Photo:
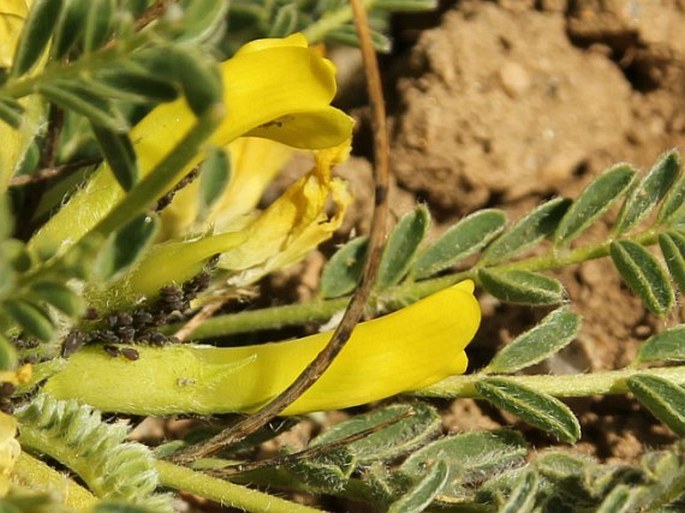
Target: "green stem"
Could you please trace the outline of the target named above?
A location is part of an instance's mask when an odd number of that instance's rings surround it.
[[[316,509],[279,498],[272,495],[223,480],[187,468],[163,461],[157,461],[156,466],[162,485],[181,491],[193,493],[227,506],[241,509],[245,511],[259,513],[263,512],[276,513],[320,513],[321,510]]]
[[[663,378],[680,385],[685,385],[685,365],[676,367],[641,369],[624,369],[611,371],[595,372],[586,374],[550,375],[522,375],[506,376],[507,379],[520,385],[532,388],[539,392],[561,398],[568,397],[583,397],[595,395],[624,394],[629,391],[625,380],[636,375],[649,375]],[[481,398],[475,388],[475,383],[490,376],[480,374],[453,376],[429,387],[415,392],[416,395],[428,397],[459,398]]]
[[[273,307],[219,316],[207,320],[193,332],[193,339],[205,339],[261,330],[279,328],[313,322],[327,321],[335,313],[343,309],[350,297],[327,300],[316,299],[312,301],[291,305]],[[600,243],[581,247],[571,250],[554,249],[542,255],[488,267],[489,269],[510,270],[540,271],[558,268],[608,256],[611,240]],[[417,282],[408,281],[382,292],[371,304],[400,305],[422,298],[466,279],[471,279],[478,283],[478,270],[481,268],[477,265],[471,269]],[[659,231],[652,229],[633,235],[628,239],[643,245],[651,245],[656,242]],[[175,333],[182,325],[168,325],[164,331],[168,333]]]
[[[22,452],[15,464],[12,473],[12,481],[41,492],[48,490],[59,493],[64,499],[65,504],[79,510],[84,510],[88,509],[97,503],[98,499],[87,490],[61,472],[54,469],[42,461]]]

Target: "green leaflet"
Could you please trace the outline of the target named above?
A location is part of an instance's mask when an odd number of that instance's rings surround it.
[[[657,215],[657,222],[661,224],[670,224],[678,219],[682,211],[682,207],[685,200],[685,175],[681,174],[679,178],[666,197]],[[663,165],[668,165],[680,170],[681,165],[680,156],[676,150],[672,150],[664,155],[659,162]]]
[[[341,492],[345,487],[354,471],[357,467],[357,457],[344,447],[338,447],[324,454],[313,458],[299,459],[293,462],[287,464],[288,469],[301,478],[306,482],[308,486],[331,493]]]
[[[417,279],[427,278],[457,263],[480,250],[502,231],[506,223],[506,215],[502,211],[494,209],[486,209],[474,213],[461,220],[455,225],[450,228],[432,244],[420,254],[413,268],[413,272]]]
[[[419,513],[423,511],[430,505],[446,484],[450,470],[444,460],[436,460],[430,467],[420,481],[398,500],[389,506],[388,513]]]
[[[295,27],[297,26],[298,18],[298,13],[297,6],[294,2],[289,4],[286,4],[278,8],[276,14],[274,21],[269,31],[269,37],[284,37],[291,34],[296,31]]]
[[[640,244],[627,240],[621,240],[610,243],[610,254],[614,264],[625,282],[633,292],[641,298],[644,304],[651,312],[662,316],[667,314],[673,306],[675,299],[674,292],[663,269],[652,254]]]
[[[121,133],[112,131],[104,126],[92,122],[91,127],[97,140],[101,150],[119,184],[126,191],[130,190],[138,181],[139,173],[136,154],[131,141],[127,133]]]
[[[597,513],[628,513],[633,510],[630,503],[631,499],[631,488],[627,485],[622,484],[615,487],[605,498],[597,509]]]
[[[205,218],[214,204],[223,194],[230,180],[231,174],[231,162],[229,156],[223,148],[212,148],[208,153],[207,157],[201,166],[200,171],[199,194],[199,207],[200,217]]]
[[[425,403],[418,402],[410,404],[395,404],[363,414],[355,416],[336,425],[312,440],[311,446],[325,445],[388,422],[394,422],[376,432],[368,435],[357,441],[346,444],[346,448],[355,455],[360,464],[367,464],[400,456],[423,444],[439,432],[441,423],[441,417],[434,408]],[[411,416],[397,420],[398,416],[407,415]]]
[[[0,371],[10,370],[15,368],[17,364],[18,360],[16,348],[4,336],[0,335]]]
[[[478,274],[479,281],[486,290],[503,302],[533,305],[550,305],[562,303],[565,299],[563,284],[557,280],[538,273],[527,271],[500,271],[481,269]]]
[[[69,0],[63,9],[56,28],[50,50],[52,59],[60,59],[66,56],[73,48],[85,29],[86,24],[85,22],[89,8],[91,4],[90,0]]]
[[[87,54],[96,50],[101,47],[110,33],[115,12],[116,5],[114,0],[90,0],[87,13],[85,17],[85,26],[83,32],[83,52]]]
[[[117,91],[121,94],[135,98],[139,101],[149,101],[162,102],[174,100],[178,96],[178,92],[174,83],[169,80],[164,80],[164,77],[152,73],[135,61],[132,61],[111,66],[97,73],[94,78],[98,83]]]
[[[648,375],[637,375],[630,377],[627,381],[628,388],[645,407],[656,417],[681,437],[685,435],[685,391],[682,387],[662,378]]]
[[[478,393],[495,405],[517,416],[528,423],[550,433],[560,440],[569,443],[577,441],[580,436],[580,426],[576,417],[566,405],[554,397],[540,393],[532,389],[503,378],[486,378],[476,382],[475,387]]]
[[[57,22],[63,4],[63,0],[37,0],[33,2],[17,45],[12,67],[10,71],[10,76],[15,78],[21,76],[34,66],[45,49]]]
[[[20,103],[10,97],[0,97],[0,119],[12,127],[16,129],[20,127],[24,110]]]
[[[430,226],[430,214],[427,208],[421,204],[416,210],[405,215],[394,227],[385,246],[379,266],[378,275],[376,282],[376,286],[379,290],[383,290],[390,286],[395,285],[407,274],[415,257],[419,246],[425,237]]]
[[[624,233],[629,230],[650,213],[655,206],[664,198],[675,182],[679,173],[679,165],[677,153],[672,151],[662,156],[649,172],[630,192],[623,205],[612,231],[616,233]]]
[[[562,307],[550,313],[532,329],[520,335],[496,354],[483,372],[506,374],[512,373],[535,364],[556,353],[572,341],[580,329],[581,323],[581,317],[573,312],[567,307]]]
[[[423,478],[426,467],[436,460],[443,459],[448,465],[448,479],[442,493],[449,496],[460,496],[464,485],[479,481],[485,476],[492,476],[523,464],[527,449],[524,441],[520,434],[506,430],[496,430],[494,431],[484,431],[448,436],[429,444],[410,455],[400,467],[401,471],[413,478],[415,482]]]
[[[623,195],[630,185],[636,172],[632,167],[626,164],[619,164],[610,169],[591,182],[569,208],[559,224],[554,235],[554,241],[556,245],[566,245],[576,238],[598,218],[602,215]]]
[[[36,338],[44,342],[48,342],[52,339],[54,332],[54,328],[48,312],[34,303],[19,299],[8,299],[3,303],[3,307],[6,314],[15,321],[18,326],[27,334]]]
[[[635,363],[643,362],[666,361],[685,361],[685,325],[679,325],[668,330],[650,337],[643,343],[636,358]]]
[[[38,84],[37,91],[50,101],[66,109],[71,110],[88,118],[93,125],[100,126],[112,132],[119,133],[124,133],[128,131],[129,127],[128,123],[121,111],[107,98],[92,92],[86,84],[79,81],[55,80],[50,82]]]
[[[358,284],[363,268],[368,241],[367,237],[359,237],[348,242],[337,251],[329,260],[324,267],[321,277],[320,286],[321,293],[323,298],[327,299],[341,296],[351,292]]]
[[[658,235],[658,242],[663,256],[671,276],[681,292],[685,291],[685,237],[679,232],[671,231],[673,232],[662,233]]]
[[[520,478],[518,484],[504,505],[499,509],[499,513],[527,513],[531,511],[535,505],[536,497],[539,485],[539,477],[534,471],[526,471]]]
[[[485,249],[479,263],[489,265],[514,257],[542,240],[555,231],[560,221],[572,203],[571,200],[563,198],[555,198],[540,205],[506,230]]]
[[[110,237],[97,262],[98,274],[102,279],[108,280],[113,278],[132,266],[145,252],[152,244],[159,229],[160,221],[157,215],[147,215],[143,214],[132,220]]]
[[[30,284],[30,288],[34,294],[33,299],[43,301],[53,306],[71,318],[79,317],[85,309],[85,303],[81,296],[77,295],[71,288],[62,281],[38,281]]]
[[[221,33],[225,28],[226,15],[230,4],[225,0],[184,0],[180,3],[183,8],[183,32],[176,40],[188,43],[202,43]]]
[[[216,64],[212,63],[199,52],[189,50],[175,50],[168,56],[174,64],[174,68],[186,99],[193,113],[198,117],[220,102],[222,98],[222,80]]]

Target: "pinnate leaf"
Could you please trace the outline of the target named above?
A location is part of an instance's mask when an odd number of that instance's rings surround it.
[[[561,307],[548,315],[532,329],[522,334],[498,352],[483,372],[503,373],[512,373],[537,363],[554,354],[571,342],[577,334],[581,325],[581,317],[573,312],[567,307]]]
[[[641,298],[645,306],[652,312],[658,315],[666,315],[674,304],[674,292],[662,267],[651,253],[641,245],[628,240],[621,240],[610,243],[610,254],[614,264],[625,282],[633,292]]]
[[[500,271],[481,269],[478,274],[480,282],[485,289],[500,300],[511,303],[535,305],[549,305],[558,304],[564,301],[564,289],[562,284],[557,280],[539,273],[527,271]]]
[[[506,215],[502,211],[494,209],[484,209],[468,216],[450,228],[430,246],[420,254],[414,268],[414,275],[420,279],[428,277],[448,268],[480,250],[502,231],[506,223]]]
[[[608,170],[590,183],[570,207],[560,222],[554,235],[554,240],[557,245],[567,244],[577,237],[597,219],[602,215],[621,197],[631,184],[636,172],[632,167],[626,164],[620,164]]]
[[[476,382],[475,387],[478,393],[496,406],[517,416],[524,421],[553,435],[560,440],[569,443],[574,443],[580,436],[580,426],[576,417],[566,405],[552,396],[538,392],[532,389],[503,378],[486,378]]]
[[[627,384],[629,389],[636,397],[652,414],[680,436],[685,436],[685,388],[660,377],[644,374],[628,377]]]
[[[555,231],[560,221],[568,209],[572,202],[564,198],[555,198],[540,205],[517,222],[491,243],[484,251],[480,260],[481,264],[494,264],[513,257],[539,242]]]
[[[398,283],[407,273],[413,261],[419,246],[428,232],[430,224],[430,215],[428,209],[424,206],[419,206],[416,210],[402,217],[392,231],[383,252],[378,273],[377,288],[381,290]]]

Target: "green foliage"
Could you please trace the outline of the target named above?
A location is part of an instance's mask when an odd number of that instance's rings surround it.
[[[96,495],[102,498],[124,501],[149,508],[154,511],[173,511],[169,496],[156,494],[158,479],[151,452],[143,445],[125,441],[129,428],[123,424],[107,424],[102,421],[100,413],[87,406],[82,406],[74,401],[58,401],[46,395],[39,395],[27,406],[15,412],[21,427],[20,440],[23,446],[55,457],[79,475]]]
[[[304,32],[310,42],[324,42],[332,44],[352,45],[357,46],[358,40],[353,23],[351,7],[348,3],[341,0],[326,0],[322,1],[304,0],[291,1],[281,0],[274,2],[263,0],[240,0],[232,2],[228,18],[231,27],[232,39],[226,50],[231,53],[239,43],[262,37],[282,37],[300,31]],[[424,11],[433,9],[438,5],[432,0],[373,0],[365,4],[369,11],[372,39],[377,51],[386,52],[391,49],[391,42],[387,35],[388,20],[391,13],[398,12]]]
[[[34,386],[62,361],[52,360],[73,326],[100,329],[81,320],[87,306],[80,292],[85,287],[116,276],[137,262],[157,236],[158,218],[147,208],[174,185],[179,171],[205,142],[214,126],[213,109],[221,100],[223,87],[214,56],[230,54],[241,42],[260,36],[283,36],[302,29],[311,40],[357,44],[349,5],[339,0],[251,1],[181,0],[150,24],[140,18],[151,2],[104,0],[35,1],[12,66],[0,79],[0,121],[20,131],[26,152],[0,176],[20,170],[30,176],[48,155],[44,130],[56,118],[63,121],[51,164],[72,164],[80,158],[105,158],[127,195],[119,210],[69,250],[38,248],[30,253],[15,233],[14,212],[7,193],[0,196],[0,371],[17,371],[19,363],[34,358],[46,360],[37,367]],[[342,496],[364,501],[380,511],[411,512],[437,507],[493,512],[636,511],[683,511],[685,463],[682,442],[648,453],[635,465],[606,464],[557,449],[531,455],[522,434],[504,429],[443,435],[440,412],[424,401],[383,405],[353,416],[313,438],[302,453],[284,452],[274,465],[231,477],[257,484]],[[591,181],[577,199],[552,198],[510,224],[503,210],[487,209],[472,213],[430,240],[430,211],[422,206],[403,216],[391,232],[382,256],[372,304],[391,309],[464,279],[471,279],[501,302],[538,306],[557,305],[569,301],[562,282],[547,272],[601,257],[610,257],[622,279],[654,315],[667,316],[677,302],[674,286],[685,291],[685,178],[677,152],[666,152],[642,179],[627,164],[616,165]],[[450,378],[439,396],[470,396],[488,402],[568,444],[582,436],[579,421],[561,397],[628,392],[676,435],[685,437],[685,371],[684,326],[675,326],[644,341],[631,368],[571,377],[518,375],[573,343],[582,320],[569,306],[561,306],[496,353],[483,369],[467,376]],[[100,500],[90,511],[98,513],[135,513],[171,511],[170,496],[160,494],[155,458],[146,446],[125,441],[129,429],[118,423],[108,424],[91,408],[41,395],[21,396],[13,396],[23,449],[47,455],[74,472]],[[313,304],[290,306],[285,317],[278,308],[247,312],[268,328],[325,319],[342,306],[359,281],[368,242],[362,236],[347,243],[325,264],[319,295]],[[197,127],[151,172],[152,179],[140,180],[129,129],[152,107],[182,95],[198,118]],[[230,160],[222,149],[214,149],[202,166],[199,192],[201,217],[206,215],[230,180]],[[433,0],[371,0],[375,46],[385,51],[391,46],[385,32],[390,12],[433,8]],[[2,511],[70,511],[51,496],[38,494],[0,499]],[[581,235],[613,210],[607,240],[584,244]],[[237,461],[209,460],[196,464],[207,471],[232,468]],[[260,441],[259,435],[231,455],[240,459]],[[236,331],[255,331],[255,324],[234,322]],[[666,265],[647,247],[657,244]]]

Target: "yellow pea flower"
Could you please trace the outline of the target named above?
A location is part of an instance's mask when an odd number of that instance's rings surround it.
[[[304,36],[296,34],[282,39],[266,39],[249,43],[221,65],[222,78],[225,85],[223,98],[227,111],[226,117],[210,139],[209,145],[224,147],[241,136],[251,136],[271,139],[297,148],[318,149],[333,147],[350,138],[353,120],[341,111],[330,106],[336,87],[333,64],[308,47]],[[124,194],[107,165],[103,165],[94,175],[55,216],[50,219],[29,242],[29,249],[62,247],[70,245],[82,236],[102,218]],[[131,137],[138,159],[140,174],[144,176],[175,146],[194,123],[195,117],[183,98],[160,105],[132,129]],[[203,159],[205,155],[199,155],[184,169],[187,173]]]
[[[175,345],[162,348],[136,347],[141,357],[135,361],[109,357],[101,348],[88,347],[72,356],[63,369],[47,381],[44,391],[60,399],[74,399],[102,410],[145,415],[163,415],[179,413],[208,414],[230,412],[254,412],[286,388],[327,343],[332,335],[328,332],[289,341],[244,347],[224,348],[202,345]],[[403,309],[380,318],[358,324],[346,345],[331,366],[313,386],[282,413],[286,415],[351,407],[428,386],[450,375],[464,373],[468,361],[464,350],[480,324],[480,308],[473,294],[473,281],[464,281],[425,298]]]

